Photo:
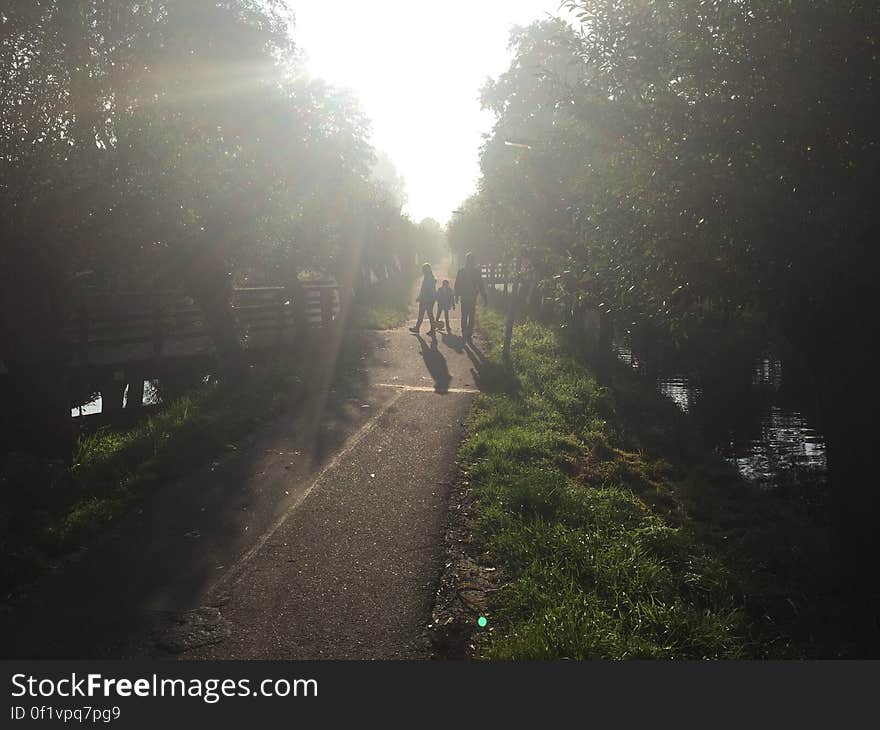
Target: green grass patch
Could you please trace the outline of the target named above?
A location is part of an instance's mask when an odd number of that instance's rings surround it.
[[[555,330],[528,320],[515,327],[509,368],[499,360],[504,315],[490,309],[481,311],[480,322],[492,345],[481,379],[486,389],[475,401],[460,454],[477,498],[470,523],[476,543],[505,578],[493,604],[493,632],[484,635],[479,652],[488,659],[664,658],[673,659],[845,656],[872,655],[880,644],[875,611],[854,609],[836,584],[823,520],[807,503],[745,485],[732,467],[703,447],[689,420],[666,399],[622,368],[601,384]]]
[[[300,353],[278,356],[273,362],[252,368],[242,380],[233,385],[213,384],[201,386],[170,402],[127,431],[106,429],[82,438],[69,462],[52,462],[25,454],[7,453],[0,462],[0,487],[3,497],[3,509],[0,513],[0,548],[0,589],[3,593],[38,576],[57,557],[88,542],[108,524],[156,486],[178,478],[221,454],[237,449],[236,442],[295,404],[304,395],[306,362]],[[347,349],[337,366],[344,369],[349,355]]]
[[[388,280],[377,283],[363,291],[355,300],[352,319],[354,326],[364,329],[382,330],[395,328],[405,323],[409,317],[414,281],[414,277],[399,275]]]

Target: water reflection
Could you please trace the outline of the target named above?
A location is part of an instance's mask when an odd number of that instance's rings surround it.
[[[98,414],[102,413],[102,400],[99,393],[93,400],[73,408],[71,412],[71,417],[77,417]]]
[[[156,381],[150,380],[146,380],[144,386],[143,405],[155,405],[160,402],[159,393]]]
[[[735,383],[728,384],[718,377],[702,379],[712,383],[709,393],[699,385],[700,377],[696,373],[683,374],[668,366],[656,376],[656,388],[671,400],[684,412],[692,415],[704,431],[713,439],[720,454],[736,466],[743,477],[756,485],[771,488],[786,484],[815,483],[824,481],[827,467],[826,445],[824,438],[806,416],[783,397],[784,371],[783,360],[771,353],[763,353],[755,361],[750,385],[744,388]],[[615,348],[618,359],[638,372],[647,373],[648,369],[627,344],[618,344]],[[731,392],[721,393],[726,387]]]
[[[99,392],[93,399],[71,409],[71,416],[75,418],[82,416],[94,415],[102,413],[103,407],[101,394]],[[153,380],[145,380],[144,385],[142,404],[146,406],[155,405],[160,402],[159,392],[157,386],[157,381]],[[123,397],[123,407],[127,407],[128,401],[129,388],[127,385]]]
[[[657,386],[659,391],[672,400],[680,409],[686,413],[690,413],[693,405],[700,396],[701,392],[699,388],[692,385],[688,379],[683,377],[670,377],[672,378],[658,379]]]
[[[756,439],[739,439],[734,432],[724,455],[734,463],[745,478],[765,486],[774,486],[781,479],[797,482],[803,479],[814,481],[823,477],[826,469],[826,446],[821,434],[813,428],[800,412],[771,405],[761,419],[761,436]]]
[[[770,355],[764,355],[757,362],[754,369],[752,383],[757,386],[770,387],[778,391],[781,387],[782,383],[782,360]]]

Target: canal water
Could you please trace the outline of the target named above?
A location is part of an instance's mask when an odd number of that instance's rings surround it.
[[[72,408],[71,412],[71,416],[75,418],[82,416],[94,415],[102,413],[102,400],[100,392],[95,398],[81,405]],[[149,380],[144,381],[143,405],[156,405],[159,401],[158,389],[154,380]],[[128,400],[128,387],[126,387],[125,393],[123,399],[123,407],[127,406]]]
[[[666,358],[659,368],[655,362],[650,369],[634,352],[625,337],[615,345],[617,357],[636,371],[654,379],[657,389],[684,412],[690,414],[713,444],[717,452],[734,465],[745,479],[758,486],[771,489],[783,486],[816,485],[825,483],[827,469],[825,440],[814,419],[806,414],[807,394],[797,385],[800,381],[794,367],[788,367],[778,353],[769,348],[754,358],[750,380],[732,385],[716,373],[702,373],[693,368]]]

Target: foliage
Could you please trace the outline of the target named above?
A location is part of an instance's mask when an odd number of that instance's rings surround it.
[[[150,491],[175,483],[209,462],[238,450],[240,441],[300,403],[314,387],[309,381],[317,376],[350,377],[361,360],[361,344],[356,337],[346,338],[329,371],[308,369],[321,350],[314,341],[303,348],[312,358],[304,358],[302,352],[288,352],[261,366],[250,368],[246,377],[233,384],[214,381],[162,402],[147,418],[127,429],[107,427],[79,439],[71,460],[52,460],[32,454],[10,451],[0,455],[0,589],[3,593],[36,577],[61,556],[87,543]]]
[[[58,364],[65,360],[61,331],[81,286],[131,290],[184,289],[204,310],[226,373],[241,368],[240,342],[228,300],[232,284],[289,284],[305,268],[336,277],[346,290],[359,289],[373,270],[382,278],[413,266],[417,227],[402,213],[402,180],[378,160],[369,143],[369,123],[353,97],[303,73],[292,41],[292,14],[285,0],[193,0],[185,3],[70,0],[5,3],[0,15],[0,204],[5,212],[0,227],[4,265],[0,277],[0,355],[14,383],[9,392],[26,394],[30,402],[12,404],[5,436],[18,439],[22,448],[37,448],[54,439],[48,419],[63,433],[68,402]]]
[[[795,3],[784,0],[709,1],[575,0],[563,3],[575,19],[574,25],[555,18],[514,30],[510,39],[515,58],[507,71],[485,85],[481,102],[497,119],[481,153],[482,178],[477,196],[463,207],[463,220],[451,230],[450,241],[502,241],[505,253],[526,260],[545,291],[556,295],[560,311],[574,317],[587,304],[627,325],[636,322],[684,339],[706,317],[726,321],[733,312],[758,312],[804,356],[818,383],[833,480],[846,520],[863,512],[880,515],[880,503],[861,485],[870,479],[870,416],[862,390],[875,381],[863,358],[838,359],[860,335],[864,309],[873,305],[879,219],[870,203],[880,166],[877,132],[879,6],[856,0]],[[870,535],[868,524],[841,534]]]

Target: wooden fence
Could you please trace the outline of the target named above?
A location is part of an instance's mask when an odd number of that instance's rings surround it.
[[[203,310],[190,299],[169,292],[147,295],[141,292],[110,292],[84,289],[66,325],[65,336],[69,354],[68,366],[77,368],[184,358],[213,352],[213,343]],[[289,345],[298,335],[298,321],[310,327],[328,327],[338,318],[340,303],[338,286],[332,282],[309,282],[302,285],[303,303],[291,301],[291,290],[285,287],[238,288],[233,291],[232,306],[245,347],[249,350],[267,350]]]
[[[484,282],[491,285],[512,283],[513,279],[513,272],[512,267],[504,263],[498,263],[494,264],[481,264],[481,274]]]

